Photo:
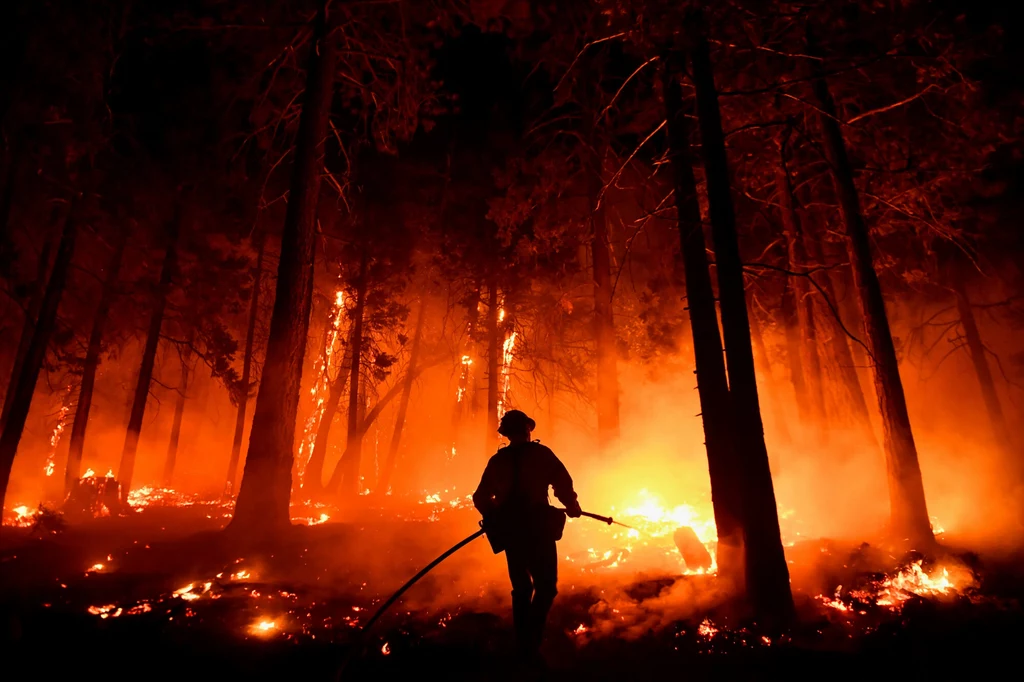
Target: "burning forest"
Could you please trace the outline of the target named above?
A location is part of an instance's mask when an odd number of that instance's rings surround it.
[[[1024,177],[1020,26],[1002,6],[953,0],[802,2],[474,1],[129,2],[15,1],[1,9],[4,55],[0,93],[0,635],[7,667],[40,673],[181,679],[647,679],[814,676],[919,678],[1004,669],[1024,631],[1024,269],[1018,212]]]

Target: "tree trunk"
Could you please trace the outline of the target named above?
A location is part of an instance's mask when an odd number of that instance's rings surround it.
[[[107,268],[99,303],[95,312],[83,367],[82,379],[71,433],[65,475],[65,497],[70,493],[74,484],[79,481],[87,427],[92,403],[96,374],[100,361],[103,333],[117,289],[118,275],[130,232],[127,227],[122,227],[118,235],[114,251]]]
[[[35,283],[25,311],[25,317],[15,354],[14,360],[0,418],[0,432],[5,427],[10,410],[14,403],[14,396],[17,389],[17,378],[20,374],[33,339],[36,323],[44,298],[47,282],[47,274],[50,267],[51,255],[59,240],[57,231],[53,230],[47,238],[41,251],[37,265]]]
[[[878,444],[871,421],[866,399],[857,369],[857,364],[852,353],[846,331],[839,316],[840,307],[831,275],[827,272],[815,280],[835,309],[825,312],[830,328],[829,343],[852,416],[870,444],[877,450]],[[827,262],[818,239],[808,232],[804,231],[804,243],[811,263],[818,266],[826,266]]]
[[[168,227],[166,252],[152,312],[135,391],[124,444],[118,469],[117,480],[121,487],[122,501],[126,501],[131,488],[138,444],[151,382],[164,314],[172,278],[177,265],[177,244],[182,217],[180,206]]]
[[[590,174],[591,192],[591,249],[593,265],[594,299],[594,332],[596,344],[597,368],[596,376],[597,390],[597,416],[599,444],[602,449],[617,440],[619,435],[619,392],[616,355],[616,339],[613,312],[613,297],[608,232],[604,206],[597,206],[597,196],[600,189],[600,176],[596,171]]]
[[[987,358],[986,350],[982,340],[968,295],[965,281],[959,268],[954,264],[949,269],[949,281],[955,295],[957,309],[967,346],[977,377],[996,441],[1007,454],[1013,451],[1013,444]]]
[[[403,431],[419,359],[422,334],[428,300],[424,297],[420,305],[410,353],[409,363],[404,380],[402,393],[395,424],[384,469],[376,488],[379,493],[384,494],[388,490],[397,460]]]
[[[317,428],[312,452],[305,468],[305,475],[304,486],[310,498],[316,500],[324,496],[325,489],[323,483],[323,470],[329,446],[329,439],[333,422],[338,412],[341,397],[345,393],[351,374],[352,340],[351,336],[336,377],[330,387],[327,400]]]
[[[803,369],[803,358],[800,351],[801,342],[799,326],[799,320],[793,285],[789,277],[786,277],[780,303],[780,310],[783,324],[786,352],[786,356],[791,382],[794,392],[798,411],[801,421],[806,422],[811,419],[812,411]]]
[[[499,361],[501,354],[502,339],[500,338],[498,321],[499,313],[499,299],[498,288],[493,276],[488,283],[488,307],[486,320],[487,330],[487,360],[488,364],[487,385],[487,418],[486,451],[490,452],[496,448],[498,441],[497,429],[499,422],[498,408],[499,384],[501,371]]]
[[[759,321],[752,305],[748,312],[751,332],[751,337],[756,356],[760,359],[762,374],[777,397],[779,389],[772,368],[771,361],[764,343]],[[779,400],[771,400],[772,410],[772,416],[776,431],[780,441],[785,444],[790,444],[792,440],[785,414]]]
[[[290,525],[289,509],[294,438],[311,303],[315,225],[320,186],[321,158],[333,88],[335,48],[328,31],[327,0],[323,0],[318,11],[308,59],[305,90],[299,124],[289,198],[283,232],[276,293],[265,362],[257,396],[244,471],[231,529],[257,535],[273,534]]]
[[[683,107],[682,95],[673,54],[665,58],[663,95],[666,107],[668,128],[668,153],[673,173],[675,197],[685,278],[687,307],[694,345],[695,369],[708,462],[713,508],[718,536],[718,564],[721,574],[734,581],[742,581],[739,565],[742,549],[741,498],[732,440],[732,422],[722,345],[711,279],[689,140],[689,127]]]
[[[744,285],[744,278],[736,231],[725,142],[707,40],[701,26],[691,26],[691,37],[695,41],[692,62],[707,188],[709,210],[714,246],[729,383],[729,395],[736,421],[737,455],[743,482],[743,510],[747,590],[755,612],[762,616],[782,621],[791,618],[794,610],[787,564],[782,544],[776,503],[760,411]]]
[[[795,296],[797,347],[800,356],[806,390],[806,416],[814,420],[813,426],[823,434],[827,433],[820,421],[824,416],[825,403],[813,300],[806,277],[790,277],[786,285],[792,283],[792,291]],[[790,271],[797,267],[808,267],[808,256],[804,245],[802,225],[796,209],[791,180],[785,157],[785,147],[780,144],[780,163],[776,170],[776,184],[787,246],[787,256]],[[787,335],[792,327],[787,326]]]
[[[8,160],[4,181],[4,185],[0,199],[0,268],[5,276],[9,275],[8,266],[8,251],[12,245],[10,223],[10,217],[13,204],[13,199],[24,154],[26,134],[29,131],[21,131],[15,138]]]
[[[189,375],[189,361],[191,354],[191,349],[184,352],[181,358],[181,371],[174,414],[163,474],[163,486],[169,488],[172,482],[175,467],[184,410],[187,394]]]
[[[266,242],[266,231],[260,230],[258,238],[259,243],[257,259],[253,275],[253,290],[251,296],[249,317],[246,338],[241,381],[242,392],[239,397],[231,452],[226,481],[225,496],[232,497],[234,491],[244,431],[247,405],[251,389],[251,371],[256,323],[259,312],[259,297],[262,278],[262,268]]]
[[[38,378],[52,334],[56,326],[58,309],[72,261],[77,235],[77,229],[74,218],[75,204],[72,200],[63,229],[53,268],[45,290],[27,354],[18,374],[13,380],[16,384],[7,420],[0,435],[0,509],[4,508],[4,503],[14,459],[20,442]]]
[[[880,285],[874,268],[868,231],[862,214],[853,174],[837,117],[836,107],[824,77],[819,77],[812,83],[820,111],[819,119],[824,141],[824,149],[829,164],[846,234],[849,257],[864,319],[864,326],[872,358],[876,393],[882,418],[889,487],[892,531],[898,538],[906,538],[912,543],[931,545],[934,540],[930,525],[915,441],[913,436],[896,354]]]
[[[348,419],[346,449],[342,457],[342,477],[340,491],[342,499],[351,500],[358,495],[360,478],[361,448],[363,434],[360,430],[360,410],[362,406],[360,374],[362,367],[363,331],[367,290],[367,273],[368,257],[364,246],[357,288],[357,297],[353,315],[353,323],[349,385]]]

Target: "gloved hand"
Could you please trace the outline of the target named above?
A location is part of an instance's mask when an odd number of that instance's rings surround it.
[[[581,505],[577,502],[572,505],[566,505],[566,515],[571,518],[579,518],[582,513]]]

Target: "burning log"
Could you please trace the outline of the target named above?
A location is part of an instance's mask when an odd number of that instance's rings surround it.
[[[677,528],[673,536],[673,540],[689,570],[701,570],[706,573],[712,565],[712,557],[693,529],[687,525]]]
[[[118,515],[121,511],[121,487],[118,481],[111,475],[100,477],[94,475],[90,470],[85,476],[72,482],[71,486],[63,507],[63,512],[69,519],[78,520],[92,519],[110,515]]]

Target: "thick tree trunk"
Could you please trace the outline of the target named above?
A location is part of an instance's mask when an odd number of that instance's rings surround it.
[[[297,416],[302,370],[308,333],[313,273],[314,233],[320,186],[321,158],[333,88],[335,46],[329,36],[327,4],[324,0],[319,7],[307,63],[306,86],[295,149],[295,156],[282,242],[275,299],[265,362],[258,391],[243,476],[231,529],[257,535],[273,534],[290,525],[289,509],[295,425]]]
[[[338,413],[341,397],[345,393],[351,374],[352,340],[351,336],[336,377],[330,386],[327,400],[316,431],[313,448],[305,469],[304,487],[311,499],[317,500],[323,497],[325,490],[323,483],[323,469],[329,447],[329,440],[333,422]]]
[[[357,287],[357,297],[353,315],[353,327],[351,339],[351,355],[349,385],[349,397],[346,448],[341,460],[342,476],[340,492],[343,499],[352,500],[358,495],[360,479],[361,449],[363,433],[360,429],[360,411],[363,406],[360,377],[360,372],[362,368],[363,330],[367,290],[367,274],[368,258],[364,247]]]
[[[791,276],[787,284],[792,284],[792,291],[795,297],[797,346],[800,356],[807,401],[805,416],[820,422],[825,413],[825,404],[813,298],[807,278]],[[784,234],[787,244],[787,256],[790,271],[798,267],[806,268],[808,264],[808,256],[804,245],[802,224],[796,209],[791,180],[786,162],[784,146],[780,146],[780,163],[776,170],[776,187],[780,203]],[[822,434],[827,433],[827,429],[819,429]],[[813,427],[824,426],[814,422]],[[791,325],[786,328],[789,335]]]
[[[873,429],[866,399],[846,330],[839,317],[840,308],[832,278],[828,272],[819,277],[811,276],[820,287],[835,309],[826,311],[826,316],[830,329],[828,336],[828,343],[836,364],[849,408],[849,412],[869,443],[877,450],[878,442]],[[804,241],[807,253],[811,263],[818,266],[826,266],[827,262],[818,239],[805,230]]]
[[[821,114],[819,118],[823,136],[825,153],[828,160],[847,238],[847,244],[855,285],[858,292],[868,344],[872,356],[876,393],[882,418],[889,487],[892,531],[897,536],[918,544],[931,544],[934,540],[930,525],[919,462],[883,296],[874,266],[867,226],[864,221],[852,170],[837,117],[836,108],[826,81],[819,77],[814,82],[813,87]]]
[[[117,480],[121,487],[122,500],[126,501],[131,488],[137,450],[145,413],[165,309],[172,278],[177,265],[177,244],[181,220],[181,210],[179,206],[168,228],[166,252],[155,297],[135,390],[124,444],[118,469]]]
[[[25,316],[10,375],[10,380],[7,386],[2,411],[0,415],[0,432],[4,428],[11,408],[14,403],[14,395],[17,389],[17,378],[20,374],[29,350],[34,334],[36,322],[43,302],[47,284],[47,274],[49,270],[52,252],[57,246],[59,239],[59,233],[54,229],[46,240],[40,254],[36,270],[36,277],[30,297],[26,307]]]
[[[500,362],[502,340],[499,333],[499,294],[495,278],[492,277],[488,284],[488,307],[486,320],[487,344],[487,417],[486,452],[490,452],[496,448],[498,440],[497,428],[499,423],[498,405],[500,373]]]
[[[52,334],[56,326],[58,309],[72,261],[77,234],[74,217],[75,205],[72,201],[64,226],[52,271],[45,290],[27,354],[18,374],[14,379],[16,386],[7,420],[0,435],[0,510],[4,503],[14,459],[20,442],[38,378]]]
[[[707,455],[713,507],[718,536],[718,564],[721,574],[734,581],[743,581],[740,566],[743,540],[741,522],[742,500],[732,436],[733,426],[721,339],[690,149],[689,128],[673,56],[668,55],[664,72],[664,99],[667,113],[669,157],[672,169],[686,287],[687,306],[693,339],[697,384]]]
[[[241,381],[242,392],[238,400],[234,433],[226,480],[225,495],[229,497],[233,496],[244,432],[246,411],[250,392],[251,372],[256,323],[259,312],[259,297],[262,278],[262,268],[266,242],[266,231],[260,230],[258,238],[257,260],[253,274],[253,288],[250,301],[250,307],[243,362]]]
[[[709,214],[712,228],[729,382],[729,394],[736,420],[737,454],[743,481],[743,509],[747,591],[756,614],[779,620],[791,619],[794,609],[787,565],[781,539],[776,502],[760,411],[745,294],[743,270],[736,231],[725,142],[707,40],[700,27],[690,32],[693,40],[692,62],[708,196]]]
[[[596,377],[597,391],[597,418],[599,445],[603,448],[617,440],[619,435],[619,391],[616,354],[616,339],[613,312],[613,298],[608,230],[604,206],[597,206],[597,198],[600,187],[600,175],[595,171],[590,174],[591,221],[591,249],[593,268],[594,298],[594,333],[596,345],[597,367]]]
[[[95,312],[83,367],[82,379],[69,444],[69,450],[65,474],[65,496],[69,494],[81,475],[81,465],[97,370],[100,362],[103,335],[110,309],[117,291],[118,275],[130,232],[126,227],[122,227],[118,235],[114,251],[107,268],[99,303]]]
[[[771,361],[764,343],[763,336],[757,316],[752,306],[748,311],[751,333],[751,338],[756,356],[755,358],[760,360],[762,374],[776,396],[778,395],[779,388],[772,368]],[[772,407],[772,417],[777,435],[780,441],[785,444],[790,444],[792,440],[785,413],[777,397],[771,403]]]
[[[186,349],[181,358],[181,370],[172,425],[165,462],[165,466],[163,474],[163,486],[169,488],[172,482],[177,456],[182,422],[187,395],[188,383],[190,371],[189,362],[191,351]]]
[[[427,304],[427,298],[421,301],[410,352],[409,363],[403,383],[402,394],[390,443],[386,462],[376,489],[381,494],[385,494],[390,486],[391,480],[397,461],[404,427],[420,354],[421,340]]]
[[[949,269],[949,281],[955,296],[958,313],[969,353],[978,379],[983,398],[997,443],[1006,453],[1013,452],[1013,441],[1008,428],[988,361],[986,350],[979,331],[974,313],[968,296],[966,284],[959,268],[954,264]]]

